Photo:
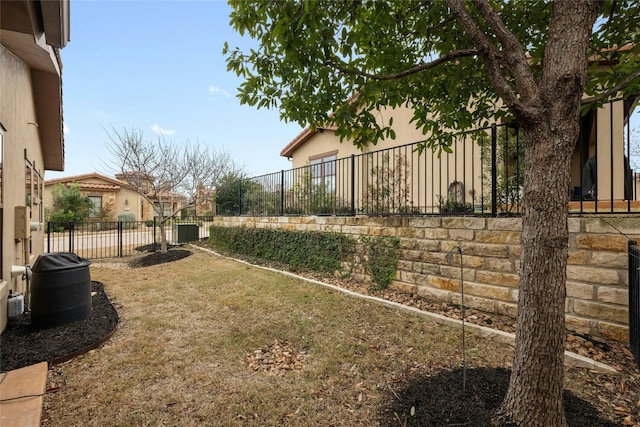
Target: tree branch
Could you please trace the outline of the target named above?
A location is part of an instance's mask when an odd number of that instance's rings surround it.
[[[503,55],[499,50],[486,36],[479,28],[473,18],[469,13],[462,0],[447,0],[447,4],[465,31],[470,40],[476,47],[480,55],[483,59],[488,75],[492,82],[498,94],[503,100],[511,111],[518,117],[530,120],[537,116],[536,110],[525,105],[518,97],[516,92],[504,75],[504,68],[509,69],[508,64],[504,62]]]
[[[335,68],[337,70],[346,74],[356,75],[368,78],[374,80],[382,81],[393,80],[408,76],[426,70],[433,68],[446,62],[460,58],[474,56],[478,54],[478,49],[465,49],[451,52],[430,62],[421,64],[400,72],[388,74],[373,74],[346,67],[342,61],[336,61],[327,59],[322,61],[323,65]]]
[[[485,20],[503,46],[502,53],[506,63],[505,66],[513,75],[516,80],[516,84],[520,93],[521,97],[525,102],[535,96],[537,86],[530,68],[530,64],[521,43],[505,25],[502,20],[487,0],[474,0],[477,9]]]
[[[622,89],[624,88],[632,81],[636,78],[640,77],[640,69],[637,70],[618,83],[618,84],[604,92],[592,97],[582,99],[581,102],[582,105],[590,104],[599,102],[614,95]]]

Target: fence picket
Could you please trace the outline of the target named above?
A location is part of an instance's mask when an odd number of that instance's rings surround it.
[[[629,271],[629,335],[630,346],[637,365],[640,369],[640,248],[635,241],[629,241],[629,261],[628,265]]]

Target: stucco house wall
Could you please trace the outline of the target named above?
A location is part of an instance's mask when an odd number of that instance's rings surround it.
[[[332,129],[305,129],[282,149],[281,155],[290,159],[294,168],[304,167],[318,157],[335,156],[335,160],[386,149],[395,149],[388,153],[392,164],[399,159],[407,165],[407,174],[414,174],[409,181],[421,184],[422,189],[432,189],[430,197],[422,197],[427,206],[422,206],[424,211],[430,211],[431,205],[437,205],[440,197],[446,198],[452,183],[462,183],[465,189],[465,202],[469,203],[480,198],[479,190],[482,186],[483,173],[487,174],[488,165],[481,165],[481,149],[477,142],[482,136],[480,132],[472,132],[456,139],[452,146],[452,154],[434,152],[428,149],[419,154],[411,148],[402,150],[398,148],[428,139],[410,121],[414,111],[410,107],[380,108],[377,114],[378,120],[382,125],[393,118],[393,128],[396,133],[396,140],[386,139],[360,150],[348,141],[341,142]],[[572,163],[571,186],[568,190],[572,193],[580,191],[583,167],[589,157],[597,156],[597,195],[599,200],[625,200],[625,158],[624,131],[630,112],[630,104],[625,108],[624,100],[615,100],[604,105],[588,118],[589,132],[581,137],[581,142],[577,144]],[[361,176],[356,176],[357,186],[371,186],[374,179],[372,172],[382,161],[374,155],[360,157],[365,165],[358,169]],[[347,181],[352,178],[346,173],[339,180]],[[484,136],[485,142],[490,138],[488,129]],[[413,200],[418,199],[415,193]]]
[[[86,174],[59,178],[45,181],[44,192],[44,205],[53,213],[53,190],[57,184],[67,185],[78,184],[81,192],[84,196],[101,197],[102,207],[111,205],[113,209],[111,217],[106,219],[109,221],[117,221],[120,214],[133,214],[136,221],[147,220],[153,219],[153,210],[149,203],[144,200],[142,196],[125,182],[96,173]]]
[[[348,157],[354,154],[359,154],[408,144],[423,140],[426,136],[410,122],[413,112],[411,108],[404,106],[395,108],[381,107],[376,116],[379,124],[383,125],[393,118],[393,128],[396,133],[396,139],[385,139],[380,141],[375,145],[371,144],[360,150],[348,141],[341,142],[332,129],[318,129],[314,132],[307,128],[298,135],[283,148],[280,155],[290,158],[293,168],[304,166],[313,158],[329,153],[334,154],[339,158]]]
[[[0,112],[0,222],[1,226],[0,283],[0,331],[5,328],[7,321],[7,301],[9,290],[25,294],[26,282],[20,274],[12,278],[11,271],[12,266],[32,265],[44,249],[43,228],[44,212],[42,199],[43,195],[43,180],[46,170],[62,170],[64,165],[64,149],[62,129],[62,96],[61,63],[59,51],[69,40],[69,1],[24,1],[0,2]]]
[[[20,206],[25,208],[30,221],[41,222],[41,202],[33,196],[31,208],[27,208],[27,184],[26,180],[27,162],[30,164],[32,173],[39,181],[44,174],[42,154],[33,97],[23,95],[34,93],[31,80],[30,67],[5,48],[0,45],[0,94],[0,121],[6,130],[3,136],[2,183],[2,283],[0,287],[0,326],[3,330],[7,320],[7,298],[9,290],[24,294],[26,282],[20,277],[10,277],[11,265],[31,265],[44,249],[42,230],[29,230],[30,238],[16,239],[15,226],[17,222],[15,207]]]

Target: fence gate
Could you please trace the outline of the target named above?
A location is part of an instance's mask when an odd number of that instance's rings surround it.
[[[640,369],[640,248],[635,241],[629,241],[629,322],[630,344],[637,365]]]

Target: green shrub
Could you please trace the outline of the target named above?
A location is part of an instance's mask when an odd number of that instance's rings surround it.
[[[459,201],[451,199],[445,199],[441,197],[439,199],[438,206],[440,214],[470,214],[474,213],[474,208],[472,204]]]
[[[68,223],[72,222],[76,223],[83,222],[95,208],[92,201],[86,196],[82,195],[79,185],[74,183],[68,186],[59,183],[54,186],[52,191],[53,199],[53,211],[50,218],[51,222],[60,223],[65,223],[64,228],[68,228]]]
[[[366,272],[377,286],[372,290],[379,290],[386,289],[392,281],[396,274],[399,257],[399,250],[400,240],[395,237],[376,236],[378,237],[361,236],[361,240],[366,248],[366,256],[364,257],[363,264]]]
[[[260,229],[244,227],[224,227],[212,226],[210,230],[209,245],[224,252],[237,254],[285,264],[293,271],[308,270],[326,273],[332,273],[342,269],[342,263],[352,257],[355,251],[355,241],[344,234],[306,231],[291,231],[276,229]]]
[[[136,224],[135,223],[136,219],[135,214],[130,213],[126,213],[124,214],[119,214],[118,217],[118,221],[123,223],[123,229],[129,229],[136,228]]]

